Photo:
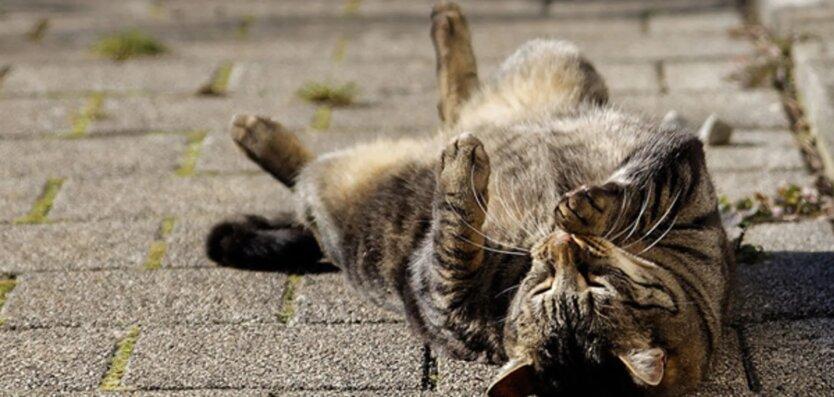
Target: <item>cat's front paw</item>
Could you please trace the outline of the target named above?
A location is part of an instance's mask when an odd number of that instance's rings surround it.
[[[265,117],[250,115],[237,114],[233,116],[230,132],[233,139],[240,147],[249,153],[258,157],[262,157],[266,155],[268,144],[277,130],[281,127],[279,124]]]
[[[608,229],[612,227],[616,217],[620,210],[623,197],[623,188],[617,183],[608,183],[601,186],[582,186],[564,195],[557,207],[555,216],[557,224],[566,232],[578,234],[601,236],[610,232]]]
[[[473,135],[466,133],[457,137],[444,149],[441,159],[439,178],[439,187],[445,195],[457,197],[466,200],[473,198],[477,200],[485,200],[490,171],[489,159],[481,141]],[[473,205],[478,203],[473,201]]]

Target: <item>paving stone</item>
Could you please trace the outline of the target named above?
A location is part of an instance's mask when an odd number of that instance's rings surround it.
[[[484,395],[486,389],[492,382],[498,374],[500,367],[496,366],[478,363],[455,360],[442,356],[437,358],[438,370],[438,376],[436,390],[439,395],[462,395],[477,396]]]
[[[114,217],[156,217],[168,215],[254,213],[266,213],[288,207],[290,200],[289,191],[267,175],[252,176],[225,176],[184,178],[155,176],[151,177],[134,177],[118,179],[86,180],[69,179],[65,182],[50,214],[51,219],[80,219],[87,220]]]
[[[666,83],[670,91],[719,91],[740,90],[743,88],[739,82],[732,80],[732,74],[740,70],[745,66],[742,63],[734,61],[708,61],[706,62],[668,62],[663,65]]]
[[[237,389],[200,389],[198,390],[176,390],[154,391],[97,391],[75,392],[49,391],[0,391],[0,397],[202,397],[206,396],[233,397],[273,397],[275,393],[265,390]]]
[[[164,267],[212,267],[216,265],[208,259],[205,253],[205,239],[212,226],[221,220],[221,217],[181,217],[175,221],[174,227],[171,234],[165,239],[168,243],[167,251],[162,263]]]
[[[745,370],[743,362],[742,353],[738,338],[738,334],[734,329],[726,328],[722,332],[722,338],[711,364],[710,372],[699,388],[702,393],[708,393],[712,389],[723,389],[741,392],[748,390]]]
[[[70,390],[91,389],[97,387],[109,364],[111,354],[120,333],[112,330],[73,328],[45,329],[15,331],[5,330],[0,332],[0,354],[3,364],[0,368],[0,388],[7,390],[43,388]]]
[[[327,58],[317,63],[305,64],[280,64],[248,62],[241,65],[241,72],[238,89],[241,93],[261,95],[266,94],[284,95],[291,99],[305,84],[313,82],[326,83],[338,86],[352,82],[356,84],[357,96],[356,100],[360,103],[378,101],[390,95],[399,95],[433,93],[435,89],[435,66],[432,61],[418,60],[403,62],[353,63],[334,64]]]
[[[794,55],[796,83],[798,88],[798,98],[803,105],[812,132],[815,136],[817,149],[830,177],[834,174],[834,126],[834,79],[834,75],[831,71],[834,66],[834,57],[830,54],[823,59],[815,59],[819,54],[797,46],[798,50]]]
[[[694,126],[699,125],[712,113],[716,114],[735,128],[775,128],[788,129],[788,124],[778,95],[772,91],[758,91],[736,92],[683,93],[675,92],[665,95],[643,95],[632,94],[618,95],[615,91],[612,102],[632,111],[644,112],[659,118],[671,110],[676,110]]]
[[[725,196],[731,200],[752,197],[753,194],[760,193],[768,195],[776,193],[778,188],[789,184],[795,184],[801,186],[811,186],[811,178],[801,171],[770,171],[758,170],[760,171],[730,172],[710,172],[719,196]]]
[[[791,223],[776,223],[760,224],[749,227],[744,236],[744,242],[750,244],[761,246],[766,250],[776,252],[785,251],[809,253],[814,252],[830,252],[834,247],[834,234],[831,223],[824,221],[806,221]]]
[[[38,178],[26,179],[0,180],[0,202],[3,202],[0,206],[0,221],[9,221],[22,216],[28,213],[35,202],[41,194],[44,186],[45,180]]]
[[[599,62],[595,64],[598,71],[603,77],[610,92],[650,92],[655,93],[659,92],[659,87],[656,69],[652,64],[646,63],[621,63]]]
[[[834,298],[834,287],[830,282],[834,274],[834,254],[830,252],[807,252],[803,251],[791,252],[780,251],[769,253],[769,258],[763,262],[749,265],[740,265],[737,270],[738,280],[734,306],[736,318],[749,321],[757,321],[777,319],[804,318],[814,316],[831,316],[834,312],[831,302]]]
[[[790,131],[736,131],[731,138],[730,144],[719,146],[705,146],[706,157],[709,169],[714,171],[799,170],[803,170],[805,166],[799,150],[796,146],[795,140]]]
[[[310,324],[321,323],[330,324],[403,322],[403,315],[388,311],[376,306],[351,287],[348,281],[341,272],[326,274],[306,275],[296,293],[296,317],[294,321],[299,324]]]
[[[203,130],[216,131],[226,133],[233,115],[238,113],[263,115],[273,117],[289,128],[310,123],[314,111],[313,107],[300,104],[285,96],[275,97],[261,97],[243,96],[212,98],[192,96],[183,97],[171,96],[158,96],[154,97],[137,97],[113,98],[105,100],[102,111],[109,116],[93,123],[90,128],[90,132],[104,134],[112,132],[140,131]]]
[[[371,390],[379,389],[416,390],[420,388],[422,372],[421,367],[422,348],[401,324],[371,324],[369,325],[309,326],[296,329],[277,326],[256,325],[158,328],[143,329],[123,380],[124,384],[144,389],[155,388],[210,388],[219,386],[237,388],[265,388],[303,390]]]
[[[11,178],[27,176],[52,177],[65,177],[74,176],[88,178],[117,175],[173,173],[180,162],[185,147],[186,137],[182,135],[147,135],[135,137],[114,137],[105,139],[43,140],[8,140],[0,142],[0,178]]]
[[[84,106],[83,99],[69,98],[65,99],[26,99],[0,100],[0,114],[10,115],[14,117],[0,117],[0,136],[31,136],[44,133],[63,133],[71,131],[71,120],[74,114]]]
[[[10,273],[14,274],[53,270],[68,270],[137,267],[142,265],[146,259],[149,247],[160,224],[160,220],[137,220],[133,221],[105,221],[101,222],[0,226],[0,252],[4,252],[0,267],[0,273]]]
[[[154,271],[109,271],[25,274],[18,277],[15,291],[4,307],[8,325],[14,327],[36,327],[114,324],[122,326],[136,323],[145,324],[192,324],[221,323],[276,322],[281,304],[281,297],[286,281],[285,274],[249,272],[232,269],[174,269]]]
[[[811,319],[801,321],[781,321],[745,326],[745,334],[750,352],[750,360],[762,388],[762,394],[768,396],[829,396],[834,385],[834,340],[830,332],[834,327],[834,319]]]
[[[115,91],[132,93],[140,92],[193,93],[209,79],[216,65],[193,62],[178,62],[137,60],[119,64],[109,63],[39,64],[24,64],[16,65],[14,72],[4,81],[3,90],[5,94],[29,96],[60,92]]]
[[[726,32],[731,29],[742,27],[742,21],[737,10],[733,9],[726,9],[717,11],[659,14],[650,17],[648,23],[648,32],[654,34],[672,34],[684,32],[691,33],[717,33]]]

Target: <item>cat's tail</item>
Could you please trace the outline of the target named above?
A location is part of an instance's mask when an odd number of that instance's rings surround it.
[[[206,240],[206,253],[209,258],[220,265],[252,270],[293,271],[305,268],[318,262],[322,257],[322,253],[314,236],[309,230],[291,221],[290,214],[283,214],[276,219],[271,220],[257,215],[246,215],[242,219],[220,222],[213,227]]]

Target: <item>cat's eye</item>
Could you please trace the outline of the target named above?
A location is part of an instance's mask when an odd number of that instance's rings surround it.
[[[547,279],[533,287],[530,292],[531,297],[539,295],[546,292],[551,289],[554,282],[554,277],[548,277]]]

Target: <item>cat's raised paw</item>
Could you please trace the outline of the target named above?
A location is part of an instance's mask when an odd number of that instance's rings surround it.
[[[265,143],[269,141],[280,127],[277,123],[265,117],[250,115],[237,114],[233,116],[230,130],[233,140],[242,148],[249,153],[260,157],[264,155]]]
[[[614,183],[610,183],[600,186],[588,186],[584,185],[564,195],[557,207],[555,215],[557,224],[565,231],[570,233],[601,236],[609,232],[609,228],[613,226],[615,218],[619,211],[622,198],[622,187]]]
[[[467,44],[469,39],[468,27],[463,17],[462,11],[458,5],[449,1],[440,1],[433,7],[431,15],[432,23],[431,30],[433,42],[445,53],[458,46],[463,43],[456,43],[455,40],[464,40]]]
[[[489,159],[481,141],[473,135],[466,133],[455,138],[444,150],[441,158],[440,187],[447,193],[469,193],[476,192],[480,197],[485,197],[490,173]]]

